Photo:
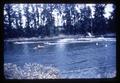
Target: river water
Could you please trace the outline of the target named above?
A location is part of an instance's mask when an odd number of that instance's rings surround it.
[[[60,70],[61,78],[104,78],[115,77],[116,67],[116,41],[99,41],[85,42],[87,41],[80,42],[77,40],[74,41],[72,40],[67,41],[63,39],[59,40],[45,41],[40,42],[42,41],[26,42],[4,42],[4,63],[13,63],[18,65],[22,65],[25,63],[38,63],[47,66],[51,66],[55,67]]]

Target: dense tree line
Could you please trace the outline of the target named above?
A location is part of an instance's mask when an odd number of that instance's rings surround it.
[[[105,18],[104,16],[105,12],[105,9],[106,5],[102,4],[96,4],[94,7],[95,11],[94,16],[94,18],[92,17],[91,8],[85,4],[84,3],[83,8],[79,8],[80,12],[77,11],[75,7],[76,7],[76,4],[22,4],[24,5],[18,4],[5,4],[4,7],[4,37],[7,38],[26,37],[43,37],[47,36],[49,37],[56,36],[60,34],[71,35],[75,35],[79,34],[86,35],[88,31],[89,32],[94,35],[99,35],[109,33],[115,33],[114,23],[115,21],[115,6],[113,5],[114,10],[109,18]],[[54,10],[58,11],[57,16],[61,16],[62,18],[62,25],[55,26],[55,17],[53,13]],[[59,20],[59,19],[60,18],[56,19]],[[23,18],[24,16],[24,20]]]

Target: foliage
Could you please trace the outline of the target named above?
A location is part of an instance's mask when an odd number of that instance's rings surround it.
[[[96,4],[94,7],[94,17],[92,17],[91,8],[85,4],[84,3],[83,8],[78,8],[80,9],[76,10],[76,4],[21,4],[5,4],[4,7],[4,36],[5,38],[9,38],[28,37],[44,37],[48,36],[49,37],[56,36],[62,33],[62,34],[69,35],[79,35],[77,34],[87,35],[86,33],[90,32],[91,33],[95,35],[99,35],[108,33],[110,32],[115,33],[114,23],[115,21],[115,8],[113,5],[114,10],[109,18],[104,18],[106,4]],[[60,26],[55,26],[55,22],[56,22],[55,17],[58,17],[56,16],[62,17],[62,25]],[[57,11],[57,15],[55,16],[53,13],[55,12],[53,11]],[[57,18],[57,22],[59,19],[60,18]],[[79,10],[80,12],[77,11]]]
[[[24,67],[22,67],[12,63],[5,63],[4,66],[4,75],[6,79],[55,79],[59,78],[59,72],[56,68],[52,67],[47,67],[40,65],[42,64],[32,63],[26,63],[22,66]]]
[[[96,4],[95,6],[95,10],[94,19],[93,26],[94,30],[93,30],[95,34],[104,34],[106,30],[106,29],[105,26],[106,28],[106,23],[104,15],[105,11],[104,12],[105,6],[104,4]]]

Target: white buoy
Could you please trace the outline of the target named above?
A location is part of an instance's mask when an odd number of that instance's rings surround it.
[[[40,48],[42,46],[39,45],[36,47]]]
[[[98,45],[98,42],[95,44]]]
[[[107,45],[106,43],[105,47],[109,46]]]

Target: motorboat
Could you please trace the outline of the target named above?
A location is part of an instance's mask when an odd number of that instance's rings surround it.
[[[32,49],[40,49],[46,47],[43,45],[37,45],[37,46]]]

